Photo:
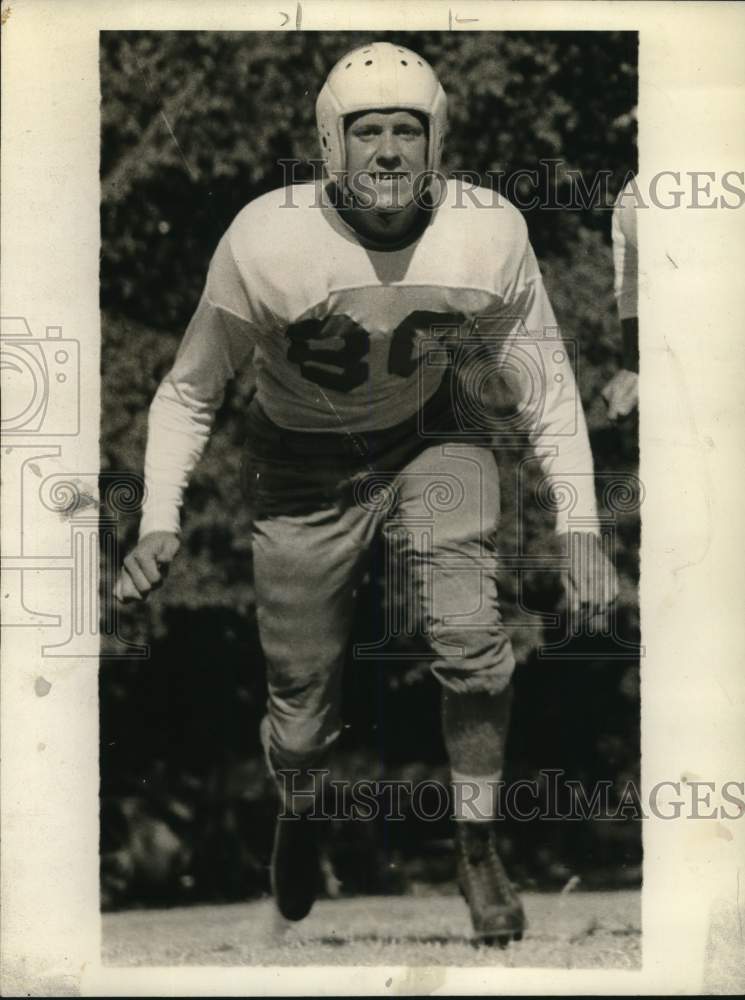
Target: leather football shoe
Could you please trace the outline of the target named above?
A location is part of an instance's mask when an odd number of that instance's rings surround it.
[[[459,886],[469,908],[475,938],[478,943],[497,944],[504,947],[512,940],[521,941],[526,922],[522,905],[507,875],[496,849],[496,838],[491,822],[459,821],[456,825],[456,849]]]
[[[282,916],[291,921],[299,921],[308,915],[321,888],[321,871],[319,841],[320,828],[324,820],[309,818],[308,813],[298,815],[278,818],[275,830],[274,843],[271,861],[271,885],[276,904]]]

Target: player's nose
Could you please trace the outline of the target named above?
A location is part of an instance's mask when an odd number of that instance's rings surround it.
[[[393,169],[401,164],[401,157],[395,137],[389,133],[383,133],[380,138],[376,156],[379,165],[386,169]]]

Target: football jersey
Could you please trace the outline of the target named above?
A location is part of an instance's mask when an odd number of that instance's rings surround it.
[[[579,484],[579,498],[574,510],[591,521],[595,516],[592,460],[572,368],[547,297],[522,215],[497,193],[479,188],[471,198],[458,181],[449,181],[441,201],[409,243],[383,249],[351,229],[316,184],[298,185],[268,193],[247,205],[234,220],[215,251],[200,302],[186,332],[173,367],[161,385],[151,408],[146,465],[147,494],[140,531],[178,530],[180,505],[189,474],[201,455],[229,378],[249,364],[254,368],[258,401],[269,418],[280,427],[296,430],[358,433],[389,428],[411,417],[438,388],[446,371],[439,343],[490,343],[497,365],[502,360],[529,421],[527,432],[546,473]]]

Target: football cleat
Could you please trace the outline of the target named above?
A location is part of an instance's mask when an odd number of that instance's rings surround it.
[[[275,830],[274,843],[271,861],[271,887],[278,909],[282,916],[291,921],[299,921],[308,915],[321,887],[321,870],[319,844],[319,828],[322,821],[310,819],[307,813],[292,817],[278,818]]]
[[[525,926],[524,910],[497,853],[495,834],[491,823],[460,821],[457,823],[456,846],[458,879],[461,892],[469,908],[475,938],[478,943],[497,944],[504,947],[512,940],[521,940]]]

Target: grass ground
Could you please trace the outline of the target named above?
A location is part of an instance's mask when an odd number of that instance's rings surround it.
[[[308,918],[297,926],[278,921],[271,900],[239,904],[105,914],[103,921],[103,964],[119,966],[182,965],[331,965],[486,966],[637,969],[641,963],[640,891],[625,890],[612,892],[525,893],[523,897],[529,925],[523,940],[505,949],[472,946],[467,911],[459,896],[365,897],[319,901]]]

